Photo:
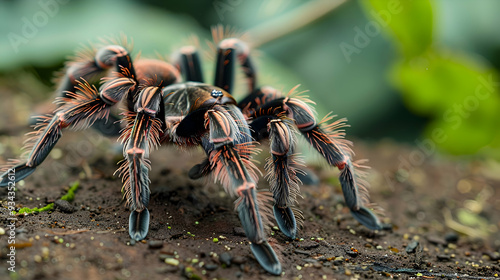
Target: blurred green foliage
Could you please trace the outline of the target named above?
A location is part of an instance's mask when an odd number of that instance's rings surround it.
[[[393,84],[402,94],[409,109],[418,114],[428,116],[431,120],[425,131],[425,136],[447,152],[457,154],[472,154],[487,146],[496,147],[500,144],[500,131],[497,129],[500,123],[500,98],[498,84],[500,80],[496,70],[475,55],[464,52],[450,51],[447,47],[433,45],[433,34],[434,28],[433,11],[434,7],[429,0],[413,1],[388,1],[366,0],[364,4],[367,14],[384,14],[389,15],[391,2],[396,2],[399,6],[396,12],[386,17],[386,30],[398,47],[400,55],[391,72],[391,80]],[[437,131],[440,137],[435,137]]]
[[[365,0],[366,8],[369,12],[373,10],[376,14],[369,13],[371,16],[378,15],[378,22],[382,27],[386,27],[391,34],[395,38],[395,42],[398,46],[401,53],[407,57],[419,55],[426,51],[430,46],[432,42],[433,32],[433,12],[431,4],[429,0],[409,1],[397,1],[391,0],[387,1],[371,0]]]

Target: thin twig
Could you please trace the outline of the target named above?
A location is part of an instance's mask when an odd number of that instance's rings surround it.
[[[127,230],[123,228],[121,229],[113,229],[101,231],[98,231],[95,233],[100,234],[104,234],[114,232],[112,233],[118,232],[122,232]]]
[[[248,29],[248,34],[251,39],[251,47],[255,48],[282,37],[315,21],[330,13],[331,12],[347,1],[348,0],[318,0],[309,2],[285,14],[265,22],[249,30]]]
[[[445,225],[454,230],[463,234],[473,237],[478,237],[483,239],[487,239],[487,234],[481,231],[474,228],[463,225],[453,219],[452,216],[451,212],[448,208],[444,208],[446,209],[443,209],[443,214],[445,221]]]
[[[51,230],[47,230],[48,233],[54,235],[70,235],[77,234],[90,231],[88,230],[90,229],[80,229],[82,230],[78,230],[60,231],[61,232]]]

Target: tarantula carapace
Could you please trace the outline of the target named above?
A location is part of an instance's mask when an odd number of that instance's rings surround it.
[[[116,44],[105,45],[90,54],[86,53],[68,64],[57,90],[61,96],[57,100],[58,107],[52,115],[41,117],[32,134],[27,161],[11,167],[10,172],[2,175],[0,186],[7,186],[12,180],[12,169],[16,181],[26,178],[43,162],[61,136],[64,127],[87,127],[95,122],[109,117],[111,107],[123,100],[125,109],[123,120],[126,126],[121,133],[124,159],[117,171],[122,178],[125,196],[131,211],[129,222],[129,235],[136,240],[142,240],[147,236],[149,225],[148,205],[150,196],[148,172],[150,168],[148,157],[151,149],[165,143],[172,143],[182,147],[201,146],[207,157],[188,172],[193,180],[210,174],[223,184],[225,191],[237,197],[235,207],[251,245],[251,249],[257,260],[266,271],[278,275],[282,269],[277,256],[268,242],[264,228],[266,214],[272,212],[281,231],[289,238],[295,238],[302,216],[295,206],[299,190],[300,161],[296,154],[296,135],[301,134],[329,163],[340,170],[340,180],[346,203],[354,217],[362,224],[370,229],[381,229],[381,222],[366,206],[366,187],[358,167],[352,160],[351,143],[344,139],[345,118],[333,122],[331,116],[318,123],[315,119],[311,101],[303,96],[291,94],[282,97],[277,90],[267,86],[257,87],[256,72],[248,47],[240,38],[218,39],[214,85],[204,84],[199,53],[194,46],[180,48],[173,65],[161,60],[139,59],[133,62],[127,47]],[[256,142],[266,138],[270,140],[270,155],[265,166],[271,192],[257,192],[257,171],[251,160]],[[235,64],[242,68],[248,88],[247,96],[238,103],[232,96]],[[97,75],[105,75],[98,90],[87,82]]]

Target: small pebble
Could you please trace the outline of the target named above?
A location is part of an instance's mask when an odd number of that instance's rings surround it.
[[[415,253],[417,246],[418,248],[419,242],[415,240],[414,240],[410,242],[406,248],[406,251],[408,254]]]
[[[347,250],[346,252],[347,254],[348,255],[352,257],[354,257],[358,256],[359,252],[358,254],[358,251]]]
[[[206,270],[213,271],[217,269],[218,267],[218,265],[214,264],[206,264],[204,267]]]
[[[39,255],[35,255],[34,257],[34,261],[38,263],[42,262],[42,257]]]
[[[435,236],[428,236],[427,239],[430,243],[437,245],[446,245],[446,242],[443,238]]]
[[[224,253],[223,253],[219,256],[219,260],[224,264],[227,266],[230,266],[231,264],[231,260],[232,258],[230,254],[226,252]]]
[[[333,264],[336,266],[339,266],[343,264],[344,260],[342,257],[336,257],[334,261],[333,260]]]
[[[306,258],[302,260],[307,263],[313,263],[311,264],[318,263],[318,260],[310,258]]]
[[[179,264],[179,260],[178,260],[174,258],[166,258],[165,261],[165,263],[173,266],[178,266]]]
[[[488,252],[484,253],[486,255],[491,259],[489,260],[496,261],[500,260],[500,253],[496,252]]]
[[[174,256],[175,254],[175,250],[168,246],[166,248],[165,246],[160,250],[160,254],[164,254]]]
[[[382,224],[382,230],[387,231],[392,231],[393,229],[393,225],[391,224],[386,223]]]
[[[4,235],[5,233],[5,229],[1,227],[0,228],[0,235]]]
[[[156,272],[162,274],[171,273],[175,272],[180,268],[177,266],[172,266],[168,265],[170,266],[163,266],[155,269]]]
[[[247,262],[246,258],[242,256],[236,256],[231,259],[232,264],[233,263],[239,265]]]
[[[246,237],[246,235],[244,229],[241,227],[234,227],[233,229],[233,233],[238,236]]]
[[[47,247],[42,247],[42,257],[44,258],[48,258],[49,256],[49,248]]]
[[[306,250],[308,250],[319,247],[319,243],[318,242],[310,241],[304,241],[300,244],[300,248]]]
[[[454,232],[450,232],[445,235],[445,241],[448,243],[457,243],[459,238],[458,234]]]
[[[293,251],[298,254],[303,254],[309,256],[310,254],[309,252],[302,250],[297,249]]]
[[[436,256],[438,261],[447,261],[451,259],[452,258],[448,255],[438,255]]]
[[[240,266],[240,270],[245,273],[249,273],[250,269],[251,269],[250,265],[247,265],[243,264],[241,265]]]
[[[148,247],[151,249],[159,249],[163,247],[163,241],[159,240],[150,240],[148,243]]]

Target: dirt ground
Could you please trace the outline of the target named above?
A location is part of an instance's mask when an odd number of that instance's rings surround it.
[[[445,157],[437,153],[427,156],[420,150],[389,141],[373,143],[355,141],[356,158],[369,158],[372,169],[368,178],[371,183],[371,200],[384,210],[384,222],[391,225],[385,231],[373,232],[358,224],[350,215],[345,205],[337,177],[339,171],[325,166],[318,156],[309,160],[309,165],[320,178],[319,185],[302,186],[299,208],[303,211],[305,220],[296,240],[288,240],[277,228],[268,230],[270,240],[283,265],[283,274],[280,278],[266,273],[258,264],[252,254],[233,206],[234,198],[228,197],[219,186],[208,180],[189,180],[187,171],[203,157],[199,151],[181,152],[172,147],[163,148],[151,154],[151,222],[148,237],[144,242],[132,243],[128,234],[128,211],[122,200],[120,179],[113,176],[121,147],[92,130],[73,132],[67,132],[46,162],[28,179],[17,185],[16,207],[42,207],[58,199],[67,192],[70,183],[79,180],[80,186],[72,202],[52,211],[16,217],[16,273],[9,273],[7,189],[0,190],[2,218],[0,234],[0,279],[280,279],[382,279],[387,278],[410,279],[491,279],[500,274],[500,235],[498,229],[500,225],[500,165],[494,161]],[[14,115],[8,114],[23,96],[12,96],[0,106],[2,118],[0,129],[0,164],[8,158],[18,156],[27,127],[25,117],[33,112],[29,104],[18,106]],[[259,182],[259,189],[267,189],[267,182],[262,178]],[[268,154],[264,145],[261,160]]]

